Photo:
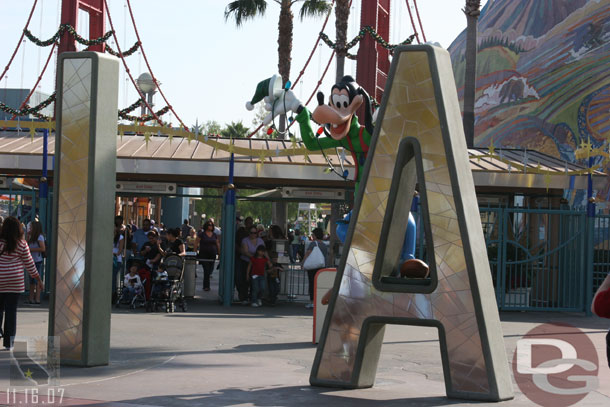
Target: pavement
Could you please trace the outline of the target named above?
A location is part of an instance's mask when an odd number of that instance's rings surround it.
[[[312,311],[304,308],[305,302],[284,302],[272,307],[253,308],[239,305],[229,308],[220,307],[216,298],[217,277],[210,292],[203,292],[199,286],[187,312],[165,313],[147,313],[143,310],[113,310],[112,319],[110,362],[108,366],[89,368],[61,367],[58,388],[39,387],[35,390],[11,386],[9,380],[10,351],[0,351],[0,405],[131,406],[295,406],[440,406],[449,405],[472,406],[536,406],[514,385],[515,399],[500,403],[480,403],[446,399],[437,332],[436,328],[395,326],[387,327],[374,388],[350,390],[314,387],[309,386],[309,376],[316,347],[312,343]],[[512,361],[517,339],[541,323],[558,322],[571,324],[582,330],[594,343],[600,361],[599,386],[576,405],[583,406],[610,406],[610,374],[605,357],[605,337],[610,321],[578,314],[513,312],[500,314],[508,359]],[[43,302],[42,306],[21,306],[18,315],[18,336],[41,336],[47,333],[48,312]]]

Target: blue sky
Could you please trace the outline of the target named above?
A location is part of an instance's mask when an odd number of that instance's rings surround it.
[[[164,92],[175,110],[188,125],[213,119],[222,124],[232,121],[242,120],[245,125],[253,128],[254,114],[245,109],[245,102],[252,97],[257,83],[277,72],[277,21],[280,7],[270,0],[265,17],[249,21],[238,29],[231,21],[225,22],[223,13],[228,1],[220,0],[131,0],[138,29],[154,74],[161,81]],[[418,5],[427,40],[440,43],[445,49],[466,26],[466,19],[462,12],[464,0],[419,0]],[[51,48],[39,48],[27,40],[17,55],[6,78],[0,82],[0,89],[33,86]],[[0,47],[0,64],[3,69],[11,56],[34,0],[0,0],[0,13],[3,17],[0,33],[2,40]],[[296,78],[312,49],[324,19],[307,19],[302,22],[295,17],[291,78]],[[55,32],[59,24],[59,7],[62,0],[39,0],[29,28],[38,38],[47,39]],[[329,47],[320,45],[303,78],[294,90],[304,102],[312,92],[330,56]],[[129,48],[136,39],[127,11],[125,0],[107,0],[121,48]],[[400,42],[413,32],[404,0],[393,0],[391,12],[390,43]],[[119,95],[119,108],[126,107],[137,99],[137,94],[122,72]],[[358,0],[354,0],[351,13],[348,40],[355,36],[359,27],[360,5]],[[53,91],[55,68],[50,65],[38,89],[49,94]],[[143,58],[137,53],[126,60],[135,77],[146,70]],[[334,62],[320,89],[327,93],[334,80]],[[325,31],[332,40],[334,36],[334,16],[332,15]],[[166,105],[158,93],[155,97],[155,111]],[[355,63],[347,62],[345,73],[355,75]]]

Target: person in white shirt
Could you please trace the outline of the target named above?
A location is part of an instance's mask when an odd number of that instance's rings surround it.
[[[130,268],[129,273],[125,275],[124,281],[123,302],[130,303],[135,295],[141,293],[143,289],[143,286],[140,277],[137,273],[137,264],[133,264]]]
[[[113,251],[113,259],[112,282],[112,300],[113,304],[116,300],[117,290],[117,277],[122,269],[122,265],[125,245],[124,230],[122,230],[121,226],[115,226],[114,230]]]

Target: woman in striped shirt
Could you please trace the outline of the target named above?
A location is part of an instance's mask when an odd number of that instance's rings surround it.
[[[20,294],[24,292],[25,288],[24,284],[23,269],[25,268],[33,279],[37,280],[38,290],[42,290],[42,282],[40,276],[37,271],[27,243],[23,238],[23,228],[19,220],[14,217],[9,217],[4,221],[0,234],[0,326],[4,315],[3,345],[5,349],[10,349],[16,332],[16,322],[17,305]]]

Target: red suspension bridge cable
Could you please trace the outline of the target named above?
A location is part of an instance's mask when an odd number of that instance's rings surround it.
[[[250,138],[255,134],[262,128],[264,124],[262,122],[258,127],[247,136],[247,138]]]
[[[168,101],[159,84],[151,68],[143,46],[143,44],[140,38],[131,7],[130,0],[127,0],[127,4],[130,16],[134,29],[138,41],[139,41],[142,54],[148,70],[151,76],[153,81],[157,87],[158,90],[164,100],[166,104],[185,130],[187,132],[191,132],[181,119],[179,115],[175,111],[172,106]]]
[[[406,0],[407,9],[409,14],[412,25],[416,39],[417,39],[418,44],[421,44],[421,41],[420,41],[418,32],[416,24],[413,17],[409,2],[409,0]]]
[[[316,86],[312,93],[305,104],[306,105],[308,105],[317,91],[321,85],[323,80],[327,73],[336,52],[335,53],[334,49],[322,74],[322,75],[318,81]]]
[[[57,45],[56,41],[52,47],[48,57],[44,66],[36,82],[27,96],[21,105],[19,109],[19,110],[23,109],[33,94],[40,82],[45,72],[54,53],[54,51]],[[11,120],[15,119],[17,115],[16,114],[12,116]]]
[[[314,54],[321,39],[322,38],[318,35],[317,39],[311,52],[304,66],[300,72],[300,73],[293,83],[291,89],[294,89],[296,85],[304,73],[310,62]],[[332,0],[331,9],[328,13],[321,29],[320,32],[324,32],[330,16],[332,12],[332,7],[334,6],[335,0]],[[350,4],[351,6],[351,1]]]
[[[317,83],[317,84],[310,96],[305,104],[305,106],[309,104],[317,92],[323,81],[323,80],[327,73],[336,53],[337,52],[333,50],[333,51],[323,72]],[[288,125],[287,129],[288,129],[297,121],[293,121]]]
[[[324,71],[318,81],[317,85],[308,99],[305,105],[308,105],[312,99],[321,85],[323,80],[327,73],[332,61],[336,55],[336,51],[334,50],[333,50]],[[352,1],[350,0],[349,7],[351,7],[352,3]],[[318,38],[318,42],[320,38],[320,36],[319,35]],[[294,122],[290,124],[291,126]]]
[[[145,97],[137,85],[128,67],[120,47],[119,41],[116,34],[116,30],[114,28],[110,12],[108,7],[107,0],[104,0],[104,6],[106,7],[108,19],[113,35],[121,61],[122,61],[125,69],[131,81],[143,102],[148,109],[150,113],[157,122],[159,124],[163,127],[163,123],[155,113],[152,108],[147,102]],[[154,75],[153,78],[154,81]]]
[[[17,53],[21,43],[22,43],[24,35],[25,35],[25,31],[28,27],[32,17],[38,0],[34,0],[34,2],[27,21],[26,24],[15,49],[8,63],[4,69],[4,70],[0,76],[0,82],[4,77],[4,76],[8,70],[13,60]]]
[[[424,42],[427,42],[423,27],[419,13],[417,4],[417,0],[413,0],[414,5],[417,17],[422,35]]]

